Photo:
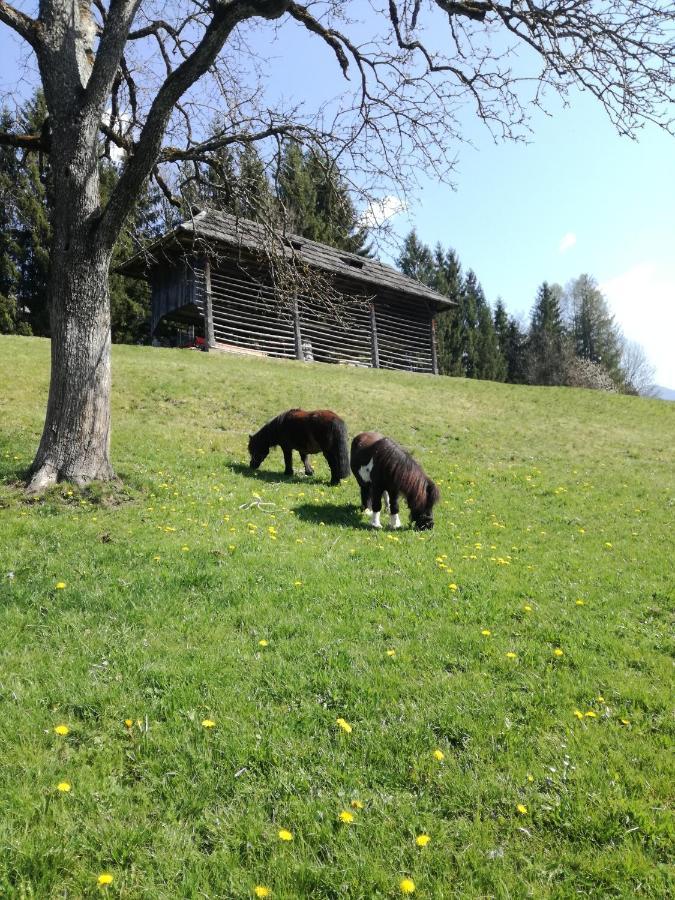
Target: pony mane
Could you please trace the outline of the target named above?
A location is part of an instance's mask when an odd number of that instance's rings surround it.
[[[426,511],[430,511],[434,504],[438,501],[440,494],[436,485],[426,474],[417,461],[405,450],[389,438],[384,438],[372,447],[378,464],[384,468],[403,493],[414,516]]]

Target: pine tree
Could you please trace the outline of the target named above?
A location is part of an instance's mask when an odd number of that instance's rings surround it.
[[[433,257],[435,272],[435,278],[432,286],[457,304],[454,309],[440,314],[437,319],[437,334],[439,370],[442,374],[455,375],[462,374],[462,345],[460,308],[462,292],[462,278],[460,262],[454,250],[450,248],[445,252],[439,242],[435,247]]]
[[[527,362],[528,380],[530,384],[553,385],[565,385],[568,353],[565,330],[560,306],[561,290],[559,286],[543,282],[539,289],[532,312],[528,341]]]
[[[346,251],[368,256],[372,252],[367,242],[367,232],[360,224],[345,181],[334,160],[315,145],[304,151],[297,141],[288,141],[284,149],[276,180],[278,199],[282,221],[290,231],[305,237]]]
[[[620,366],[621,358],[622,334],[609,310],[607,302],[599,289],[596,280],[584,273],[568,285],[564,296],[569,330],[574,353],[579,357],[602,365],[616,384],[621,385],[623,380]]]
[[[397,265],[403,274],[418,281],[423,284],[437,289],[437,272],[433,257],[428,247],[420,241],[414,229],[405,237],[403,249],[397,261]]]
[[[109,278],[111,309],[111,334],[113,343],[132,343],[144,340],[148,337],[148,321],[150,314],[150,293],[148,284],[144,280],[125,277],[115,271],[116,267],[161,233],[162,227],[161,204],[157,191],[150,191],[146,186],[120,235],[114,249]],[[118,171],[114,164],[108,162],[101,166],[101,192],[104,202],[118,181]]]
[[[16,222],[16,209],[15,186],[18,177],[15,150],[7,146],[0,146],[0,333],[15,333],[18,329],[20,321],[17,308],[17,297],[19,274],[17,263],[19,248],[15,238]],[[1,110],[0,115],[0,130],[10,132],[15,122],[8,110]]]

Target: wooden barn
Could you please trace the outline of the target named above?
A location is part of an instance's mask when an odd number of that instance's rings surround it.
[[[385,264],[293,235],[270,231],[259,224],[217,211],[203,210],[160,238],[145,251],[126,262],[119,271],[149,280],[152,300],[151,329],[153,336],[163,319],[194,327],[210,347],[282,357],[433,373],[437,373],[435,315],[453,308],[452,301]],[[297,285],[311,285],[313,272],[319,285],[330,285],[331,302],[323,302],[311,291],[280,289],[279,267],[285,271],[285,284],[293,284],[293,272],[298,272]]]

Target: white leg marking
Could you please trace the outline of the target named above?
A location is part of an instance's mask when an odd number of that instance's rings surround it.
[[[398,513],[390,515],[390,527],[393,529],[397,529],[401,528],[401,523],[400,518]]]
[[[358,472],[360,477],[364,483],[370,483],[371,479],[371,474],[374,462],[375,461],[371,459],[369,463],[359,468]]]
[[[364,510],[364,512],[367,516],[371,516],[373,515],[373,511],[370,507],[366,507]]]
[[[372,517],[371,524],[373,528],[378,528],[378,529],[382,527],[380,521],[380,512],[374,512]]]
[[[389,496],[387,491],[383,491],[382,496],[383,509],[390,510],[390,503]]]

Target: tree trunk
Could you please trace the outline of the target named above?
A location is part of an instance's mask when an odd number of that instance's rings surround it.
[[[110,252],[99,247],[88,247],[83,240],[78,246],[72,244],[64,255],[53,254],[50,283],[51,317],[51,378],[46,418],[41,442],[32,468],[28,488],[29,492],[41,492],[57,481],[66,480],[81,484],[94,480],[108,480],[115,477],[110,461],[110,438],[111,348],[108,278]]]

